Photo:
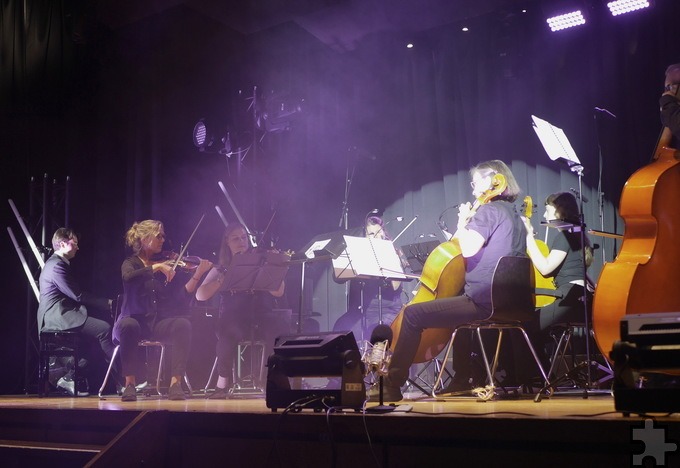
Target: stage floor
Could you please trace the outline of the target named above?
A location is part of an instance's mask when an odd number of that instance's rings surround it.
[[[615,411],[613,397],[608,394],[591,395],[586,399],[579,395],[559,396],[543,400],[537,403],[532,400],[530,395],[523,399],[482,401],[466,398],[461,398],[450,401],[442,401],[419,394],[411,398],[406,397],[399,405],[410,405],[412,413],[450,417],[481,416],[491,418],[519,417],[537,419],[556,419],[577,418],[600,419],[618,419],[623,417],[620,412]],[[121,402],[119,396],[107,395],[100,399],[96,396],[74,398],[65,396],[41,398],[34,395],[26,396],[0,396],[0,408],[67,409],[119,411],[123,410],[144,411],[166,410],[173,412],[244,413],[260,414],[273,412],[266,405],[264,397],[246,399],[208,400],[202,395],[196,395],[184,401],[170,401],[164,398],[140,396],[137,402]],[[368,403],[369,408],[376,403]]]
[[[157,450],[165,454],[165,461],[155,466],[223,466],[227,459],[233,466],[292,467],[303,466],[410,467],[425,463],[438,462],[460,466],[482,465],[488,467],[539,466],[563,467],[584,466],[652,466],[651,461],[656,460],[656,466],[679,466],[680,417],[674,414],[634,415],[627,417],[615,410],[613,396],[605,393],[582,398],[582,394],[553,396],[536,403],[529,394],[520,399],[439,401],[421,394],[408,395],[400,404],[409,406],[411,411],[374,414],[353,411],[335,412],[303,410],[298,413],[279,411],[275,413],[268,409],[264,398],[236,399],[217,401],[195,396],[185,401],[175,401],[154,397],[140,397],[137,402],[123,403],[115,394],[101,399],[96,396],[74,398],[68,397],[0,396],[0,440],[0,447],[17,432],[24,441],[40,437],[52,446],[61,441],[71,447],[82,443],[94,455],[111,453],[125,461],[155,430],[164,434],[165,445]],[[654,439],[650,431],[648,440],[656,443],[645,450],[645,434],[633,432],[647,427],[661,437]],[[134,423],[144,417],[148,423],[135,432]],[[635,456],[647,454],[643,464]],[[123,437],[126,432],[143,436]]]

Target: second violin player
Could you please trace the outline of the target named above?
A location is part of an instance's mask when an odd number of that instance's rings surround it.
[[[229,291],[225,282],[225,270],[228,270],[234,256],[246,253],[251,249],[248,233],[243,225],[234,223],[228,226],[222,238],[219,254],[219,265],[214,266],[210,271],[196,293],[196,299],[204,302],[220,292],[219,318],[216,330],[217,339],[216,350],[218,369],[218,380],[215,392],[210,395],[208,399],[226,399],[229,394],[228,390],[232,384],[232,368],[238,342],[250,337],[254,327],[258,328],[258,339],[263,339],[268,346],[274,343],[273,337],[260,335],[268,330],[263,322],[264,314],[274,308],[276,298],[280,298],[284,295],[285,285],[284,281],[276,292],[258,291],[253,292]]]

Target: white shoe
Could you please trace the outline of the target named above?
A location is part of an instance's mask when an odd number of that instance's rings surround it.
[[[73,380],[67,380],[65,377],[61,377],[58,381],[56,385],[57,387],[62,389],[66,391],[70,396],[75,396],[75,384]]]
[[[75,384],[74,380],[70,379],[67,380],[65,377],[61,377],[57,382],[56,386],[64,390],[71,396],[75,396]],[[89,396],[89,393],[85,391],[79,391],[77,396],[82,397]]]

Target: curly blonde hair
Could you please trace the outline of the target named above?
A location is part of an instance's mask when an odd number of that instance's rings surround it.
[[[137,254],[141,251],[143,240],[149,237],[157,236],[159,234],[164,231],[163,223],[156,220],[146,220],[134,223],[127,232],[125,236],[126,244],[131,247],[134,253]]]

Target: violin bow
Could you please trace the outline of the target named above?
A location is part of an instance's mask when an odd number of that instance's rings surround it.
[[[193,231],[184,245],[179,254],[177,258],[173,263],[172,270],[175,271],[179,263],[183,257],[191,241],[196,233],[204,218],[206,214],[203,214],[199,220]]]
[[[235,214],[240,223],[244,226],[249,237],[253,247],[257,247],[257,243],[255,235],[252,232],[248,227],[239,212],[235,204],[231,198],[222,181],[218,181],[218,185],[222,191]]]
[[[392,241],[393,242],[395,242],[411,225],[418,219],[418,215],[415,215],[413,219],[403,228],[401,232],[398,233]]]

